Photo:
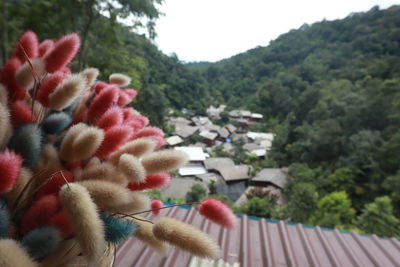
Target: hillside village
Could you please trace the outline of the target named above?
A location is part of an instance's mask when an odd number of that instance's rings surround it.
[[[264,117],[260,114],[251,112],[247,110],[232,110],[224,113],[226,106],[222,105],[218,107],[210,106],[207,110],[207,116],[192,116],[188,119],[184,117],[168,117],[168,123],[173,129],[172,134],[166,140],[169,147],[186,152],[189,156],[189,163],[180,169],[169,185],[162,189],[163,195],[167,198],[175,198],[184,199],[186,195],[191,189],[193,185],[198,184],[203,186],[209,194],[224,195],[228,197],[231,202],[238,206],[244,204],[247,200],[247,194],[253,190],[257,190],[275,199],[278,205],[287,203],[282,191],[286,184],[287,168],[264,168],[256,171],[251,164],[240,163],[236,157],[238,149],[255,160],[263,160],[267,158],[275,135],[271,133],[251,131],[250,127],[260,122]],[[224,116],[228,118],[220,120]]]

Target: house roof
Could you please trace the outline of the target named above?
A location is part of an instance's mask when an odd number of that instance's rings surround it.
[[[205,174],[207,173],[207,169],[201,164],[189,164],[179,168],[179,175],[182,176],[192,176],[196,175]]]
[[[258,119],[262,119],[263,117],[263,115],[259,113],[252,113],[251,116],[251,118]]]
[[[182,151],[189,155],[189,161],[203,161],[206,159],[207,155],[207,154],[203,152],[203,148],[201,147],[196,147],[178,146],[180,147],[175,147],[176,150]]]
[[[183,139],[180,137],[176,135],[174,136],[173,136],[166,138],[166,142],[169,143],[167,144],[173,146],[179,144],[183,142]]]
[[[185,124],[187,125],[191,123],[191,121],[185,118],[181,117],[170,117],[168,120],[170,124]]]
[[[272,133],[253,132],[250,131],[246,134],[248,138],[255,140],[271,140],[271,142],[274,138],[274,134]]]
[[[258,148],[260,149],[254,149],[248,152],[248,154],[254,155],[258,157],[262,157],[266,155],[266,149]]]
[[[257,182],[268,182],[280,188],[284,188],[287,182],[287,177],[286,173],[279,168],[265,168],[267,169],[262,169],[252,180],[252,181]]]
[[[185,199],[186,194],[190,191],[191,187],[195,184],[199,184],[203,185],[208,192],[208,188],[206,184],[196,180],[192,178],[173,178],[165,187],[161,188],[161,190],[164,196],[168,198],[170,197],[177,198]]]
[[[247,165],[237,165],[233,166],[225,166],[217,169],[225,181],[231,181],[238,180],[249,179],[249,175],[248,174],[249,170],[249,166]]]
[[[228,130],[231,134],[235,132],[237,128],[233,125],[232,124],[228,124],[224,127],[228,129]]]
[[[215,140],[213,139],[217,138],[218,134],[214,132],[211,132],[207,130],[202,130],[204,131],[201,131],[199,135],[203,137],[204,138],[211,140]]]
[[[223,180],[221,176],[215,173],[206,173],[204,174],[200,174],[195,176],[200,179],[205,183],[208,184],[212,181],[219,183],[224,181]]]
[[[196,116],[197,117],[192,117],[192,119],[191,119],[197,126],[212,125],[212,123],[210,119],[208,117]]]
[[[183,124],[178,124],[180,125],[175,125],[175,129],[174,133],[177,135],[178,135],[183,138],[185,138],[189,137],[194,134],[198,131],[198,127],[194,126],[185,125]]]
[[[251,117],[251,112],[247,110],[233,110],[229,112],[228,115],[232,117]]]
[[[228,158],[219,157],[217,158],[210,158],[206,159],[204,163],[205,167],[209,170],[218,170],[221,168],[231,167],[234,166],[234,163],[232,159]]]
[[[221,259],[230,264],[239,262],[241,267],[258,266],[294,266],[298,267],[321,266],[344,266],[348,267],[357,266],[367,267],[378,266],[392,267],[399,266],[400,258],[400,241],[394,238],[380,238],[375,235],[362,235],[355,233],[347,233],[336,230],[297,224],[289,223],[246,216],[240,216],[238,224],[235,228],[228,230],[206,219],[195,209],[184,206],[161,210],[161,216],[169,216],[190,224],[209,234],[221,247]],[[171,247],[170,251],[165,254],[159,253],[135,238],[131,238],[118,247],[114,266],[123,267],[139,266],[148,267],[164,267],[187,266],[194,260],[192,255],[175,247]],[[159,218],[149,213],[143,216],[150,220],[155,221]]]

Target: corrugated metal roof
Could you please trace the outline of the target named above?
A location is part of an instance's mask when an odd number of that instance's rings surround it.
[[[325,267],[334,266],[350,267],[354,266],[367,267],[373,266],[390,267],[400,266],[400,241],[394,238],[383,239],[373,235],[362,235],[354,233],[344,233],[337,230],[306,226],[301,224],[294,224],[245,216],[241,217],[236,228],[228,230],[207,220],[194,209],[174,207],[162,210],[162,216],[170,216],[195,226],[206,232],[218,242],[222,249],[221,259],[231,264],[239,262],[241,267],[254,266],[289,266],[300,267],[321,266]],[[174,247],[165,255],[159,253],[132,237],[119,247],[114,266],[123,267],[129,267],[133,266],[144,267],[150,266],[155,267],[161,266],[166,267],[189,266],[193,257],[188,253]],[[151,220],[158,220],[150,212],[146,217]]]

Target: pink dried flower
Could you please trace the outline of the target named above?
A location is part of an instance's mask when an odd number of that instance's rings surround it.
[[[32,31],[26,31],[20,38],[15,51],[15,55],[21,62],[25,62],[26,60],[26,56],[31,59],[36,58],[39,56],[39,43],[37,35]]]
[[[87,115],[88,119],[91,123],[95,123],[109,108],[111,108],[118,98],[118,90],[117,88],[113,86],[109,86],[109,87],[103,89],[99,94],[95,96],[89,107]]]
[[[16,100],[22,100],[24,99],[26,94],[26,90],[17,84],[15,76],[17,71],[21,66],[21,62],[17,57],[13,57],[6,61],[3,67],[2,71],[0,75],[0,83],[4,84],[7,87],[9,100],[12,102]]]
[[[161,128],[150,126],[145,128],[144,128],[135,133],[134,136],[135,140],[137,138],[145,137],[158,136],[164,137],[164,133]]]
[[[145,181],[142,183],[129,183],[128,186],[129,189],[134,191],[150,189],[163,187],[164,186],[170,182],[171,178],[171,176],[167,173],[156,173],[158,174],[153,174],[147,175]]]
[[[117,151],[118,148],[124,144],[130,139],[132,130],[129,126],[119,125],[110,128],[105,132],[105,136],[103,141],[100,146],[95,155],[101,159],[105,159],[109,157],[113,152]]]
[[[160,215],[161,211],[160,207],[161,209],[163,206],[163,202],[159,200],[152,200],[151,205],[152,213],[157,216],[158,215]]]
[[[117,125],[121,125],[123,122],[123,113],[120,107],[113,107],[109,109],[100,117],[101,118],[97,121],[96,125],[101,128],[106,130],[113,126]]]
[[[80,45],[80,41],[79,37],[76,33],[72,33],[64,36],[58,41],[55,44],[54,48],[47,53],[44,58],[46,65],[46,70],[51,73],[55,72],[64,68],[68,64],[69,64],[74,57],[77,53],[79,49]]]
[[[48,40],[44,40],[41,44],[40,42],[39,49],[39,57],[42,57],[46,55],[47,53],[48,52],[52,50],[50,49],[53,49],[55,45],[54,41],[50,39],[46,39]]]
[[[36,118],[32,112],[32,111],[31,107],[26,104],[25,102],[21,101],[17,101],[12,104],[11,109],[11,117],[12,125],[16,128],[17,128],[23,125],[23,124],[36,121]]]
[[[8,192],[12,189],[18,178],[21,168],[23,159],[20,155],[10,150],[6,149],[0,153],[0,193]]]
[[[55,89],[64,79],[65,78],[65,74],[61,72],[56,72],[46,79],[40,87],[38,91],[38,93],[37,97],[43,106],[48,107],[49,107],[49,101],[48,97]]]
[[[229,207],[224,203],[223,202],[216,199],[211,198],[206,200],[205,200],[200,204],[199,209],[200,214],[204,216],[214,222],[221,225],[221,226],[229,228],[233,228],[235,225],[237,220],[235,215]]]
[[[100,81],[95,84],[94,89],[97,95],[98,94],[102,91],[101,90],[109,86],[109,84],[105,82],[101,81]]]

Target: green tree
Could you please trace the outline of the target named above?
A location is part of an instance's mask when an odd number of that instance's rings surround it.
[[[361,215],[357,218],[356,225],[362,230],[368,233],[372,233],[376,234],[380,236],[391,237],[400,237],[400,220],[394,216],[393,211],[392,202],[388,196],[384,196],[376,198],[374,202],[367,204],[363,210]]]
[[[205,187],[200,184],[194,184],[191,188],[191,190],[187,193],[185,198],[187,203],[195,202],[199,202],[200,201],[207,195],[207,191]]]
[[[335,191],[346,191],[348,194],[354,188],[355,184],[356,175],[355,174],[351,169],[347,168],[339,168],[333,173],[328,176],[328,185],[330,190]]]
[[[152,199],[157,200],[166,201],[166,199],[164,195],[163,194],[160,189],[156,188],[158,189],[153,189],[146,191],[146,194]]]
[[[237,212],[253,216],[255,216],[267,218],[271,218],[273,213],[276,202],[274,199],[267,197],[253,197],[250,199],[243,205],[237,209]]]
[[[311,224],[326,227],[332,228],[338,226],[344,226],[351,225],[354,219],[355,214],[355,210],[351,207],[351,201],[345,192],[341,191],[342,192],[334,192],[323,197],[318,203],[318,208],[313,215],[310,220]]]
[[[318,193],[317,193],[314,185],[310,183],[296,183],[293,187],[289,196],[289,201],[287,205],[287,211],[292,221],[297,222],[304,223],[308,222],[309,219],[318,207]]]

